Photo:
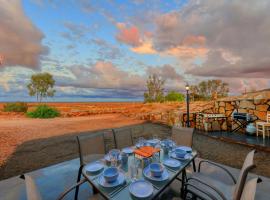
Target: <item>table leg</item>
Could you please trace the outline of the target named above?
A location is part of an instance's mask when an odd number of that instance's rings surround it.
[[[185,168],[182,172],[182,177],[181,190],[181,196],[183,199],[184,195],[184,191],[185,193],[184,188],[185,190],[184,186],[186,179],[186,172]]]

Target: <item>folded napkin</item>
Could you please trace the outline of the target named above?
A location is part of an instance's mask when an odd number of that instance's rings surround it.
[[[160,149],[154,148],[150,146],[146,146],[142,147],[138,149],[134,150],[135,154],[139,155],[143,157],[150,157],[155,153],[156,153],[160,151]]]

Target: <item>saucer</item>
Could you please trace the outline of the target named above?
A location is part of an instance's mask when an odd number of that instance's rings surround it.
[[[169,174],[167,170],[166,169],[165,167],[164,170],[161,176],[159,177],[155,177],[151,175],[150,167],[148,165],[143,171],[144,176],[150,180],[155,181],[160,181],[158,182],[163,181],[164,181],[168,179],[169,178]]]
[[[119,172],[119,174],[116,180],[116,181],[109,183],[106,181],[103,175],[103,174],[99,177],[98,181],[99,185],[103,186],[104,187],[109,188],[116,187],[124,183],[125,181],[125,175],[121,172]]]

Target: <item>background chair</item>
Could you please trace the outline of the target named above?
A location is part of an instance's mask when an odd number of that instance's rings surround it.
[[[78,173],[77,182],[80,182],[81,178],[82,170],[84,166],[86,164],[97,160],[103,158],[106,151],[104,140],[104,134],[102,133],[90,133],[90,134],[79,136],[77,136],[78,145],[79,149],[80,167]],[[75,199],[77,200],[79,191],[79,186],[80,185],[76,186],[75,195]]]
[[[172,129],[172,137],[174,141],[176,141],[177,144],[180,145],[191,147],[192,147],[193,141],[193,136],[194,128],[179,127],[175,127],[175,125]]]
[[[42,200],[42,198],[36,184],[34,180],[30,175],[24,174],[19,177],[25,180],[26,192],[27,200]],[[54,199],[60,200],[64,199],[69,192],[70,192],[78,186],[86,182],[86,179],[82,179],[82,180],[69,188],[64,192],[58,196],[59,197]],[[92,200],[99,199],[99,195],[93,195],[90,199]]]
[[[125,128],[113,129],[113,132],[115,140],[115,145],[117,149],[121,149],[125,147],[132,146],[133,144],[133,140],[132,135],[131,128],[127,127],[123,127]]]
[[[177,144],[178,145],[187,146],[192,148],[193,140],[193,138],[194,128],[180,127],[176,127],[175,125],[172,129],[172,138]],[[194,161],[193,159],[193,170],[196,171],[195,159]]]
[[[239,200],[255,200],[255,196],[256,192],[257,183],[260,183],[262,180],[259,178],[254,178],[250,180],[245,184],[241,197],[241,199]]]
[[[245,159],[241,170],[239,176],[237,180],[235,180],[232,174],[227,170],[223,167],[216,163],[210,162],[212,161],[202,160],[199,164],[198,172],[192,174],[185,184],[185,190],[184,197],[188,193],[192,194],[203,199],[221,199],[225,200],[227,199],[240,200],[246,180],[248,174],[251,169],[255,168],[254,161],[254,157],[255,149],[254,151],[249,152]],[[201,165],[205,163],[209,164],[224,170],[233,180],[234,184],[230,185],[226,184],[214,177],[210,175],[204,175],[201,171]]]
[[[266,121],[267,122],[256,122],[257,137],[260,134],[258,133],[262,133],[264,139],[265,137],[266,132],[268,137],[269,137],[270,127],[270,112],[267,112]]]

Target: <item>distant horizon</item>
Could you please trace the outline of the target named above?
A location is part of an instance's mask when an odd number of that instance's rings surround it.
[[[93,1],[78,0],[74,1],[15,0],[11,1],[0,0],[0,25],[1,29],[0,40],[0,101],[35,101],[28,97],[27,85],[32,75],[37,73],[48,72],[53,75],[55,82],[56,96],[69,102],[80,101],[116,101],[142,101],[148,75],[156,74],[162,76],[165,80],[165,90],[185,91],[185,84],[196,85],[202,81],[218,79],[229,84],[230,94],[240,94],[245,91],[258,90],[265,88],[270,88],[270,47],[268,43],[270,36],[270,14],[269,9],[270,1],[248,1],[248,3],[238,0],[231,1],[221,0],[217,3],[210,0],[183,0],[175,1],[149,0],[111,1],[107,0]]]

